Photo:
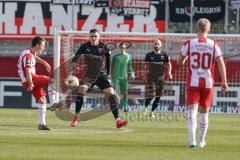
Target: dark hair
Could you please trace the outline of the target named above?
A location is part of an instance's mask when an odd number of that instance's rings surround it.
[[[40,36],[37,36],[33,38],[32,41],[31,47],[35,47],[37,44],[41,44],[43,41],[46,42],[46,40]]]
[[[89,33],[98,33],[100,32],[96,29],[91,29]]]
[[[126,45],[127,46],[125,42],[120,42],[119,47],[123,47],[121,46]]]

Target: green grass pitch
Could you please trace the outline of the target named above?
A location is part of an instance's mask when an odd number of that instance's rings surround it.
[[[198,148],[192,149],[187,149],[187,133],[185,116],[180,114],[166,114],[154,121],[147,120],[138,117],[137,113],[132,113],[127,116],[123,116],[128,118],[129,122],[128,126],[122,129],[116,129],[111,113],[99,118],[84,122],[80,122],[78,126],[74,128],[70,127],[68,122],[62,121],[56,118],[53,112],[48,111],[47,116],[48,125],[55,130],[49,131],[41,131],[37,130],[37,111],[33,109],[0,109],[0,160],[162,160],[204,160],[233,160],[240,159],[240,115],[210,115],[210,122],[207,137],[207,146],[203,149]]]

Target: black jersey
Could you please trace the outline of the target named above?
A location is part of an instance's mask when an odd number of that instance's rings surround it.
[[[110,72],[110,52],[106,45],[105,45],[101,42],[96,46],[92,46],[90,42],[85,42],[87,43],[83,43],[75,54],[74,58],[73,56],[73,61],[76,61],[81,54],[84,54],[85,60],[85,62],[91,70],[95,70],[93,69],[99,70],[99,68],[96,68],[96,66],[94,66],[93,59],[94,59],[99,62],[100,60],[102,64],[100,71],[102,73],[107,73],[109,76]],[[88,57],[92,56],[91,57],[91,58]]]
[[[147,63],[149,71],[148,69],[148,77],[157,77],[164,76],[164,65],[169,62],[170,58],[165,52],[161,52],[160,54],[156,54],[153,50],[153,52],[147,53],[145,58],[145,62]]]

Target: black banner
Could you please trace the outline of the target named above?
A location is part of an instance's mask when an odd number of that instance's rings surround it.
[[[207,1],[194,1],[193,12],[193,19],[196,20],[200,19],[201,18],[206,18],[210,20],[211,21],[216,21],[224,19],[225,11],[225,2],[221,0],[209,0]],[[174,0],[172,1],[170,1],[170,21],[175,22],[188,22],[190,21],[191,11],[191,2],[190,0],[186,1],[182,1]]]
[[[151,1],[149,0],[109,0],[109,5],[111,13],[116,13],[118,15],[143,15],[145,16],[150,14],[150,7]]]

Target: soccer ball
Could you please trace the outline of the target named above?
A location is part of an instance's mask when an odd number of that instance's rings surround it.
[[[73,76],[69,76],[66,80],[66,85],[67,85],[69,89],[76,89],[79,85],[79,79],[77,77]]]

